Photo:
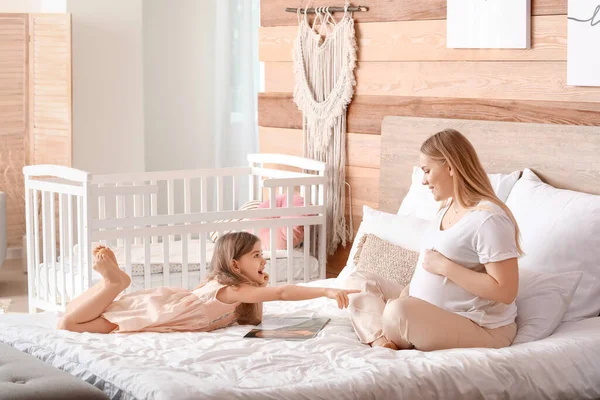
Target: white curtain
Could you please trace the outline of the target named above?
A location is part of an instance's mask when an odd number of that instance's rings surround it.
[[[246,166],[246,155],[258,151],[257,99],[259,87],[258,38],[259,14],[259,0],[215,0],[216,4],[215,20],[216,24],[215,41],[215,115],[216,121],[214,134],[216,151],[215,157],[216,167]],[[247,200],[248,182],[243,180],[239,199],[240,203]]]

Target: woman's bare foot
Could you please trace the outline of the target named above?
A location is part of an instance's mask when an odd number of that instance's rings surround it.
[[[381,337],[370,343],[371,347],[380,347],[384,346],[384,344],[388,343],[388,342],[387,338],[383,337],[384,336]]]
[[[388,342],[382,345],[381,347],[388,348],[394,350],[400,350],[400,349],[394,342],[388,341]]]
[[[130,277],[117,266],[109,257],[104,251],[100,251],[96,253],[93,269],[102,275],[105,281],[109,284],[113,284],[118,285],[124,289],[128,287],[131,281]]]
[[[371,347],[379,347],[388,348],[394,350],[399,350],[399,348],[396,344],[391,341],[389,341],[386,337],[382,336],[371,343]]]

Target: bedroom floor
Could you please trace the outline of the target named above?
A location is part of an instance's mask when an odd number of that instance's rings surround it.
[[[11,298],[12,302],[8,310],[8,313],[28,313],[27,282],[27,275],[23,272],[20,259],[9,259],[11,260],[6,260],[0,269],[0,298]]]

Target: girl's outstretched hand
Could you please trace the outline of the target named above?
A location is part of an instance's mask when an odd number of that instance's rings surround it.
[[[328,289],[326,292],[326,297],[336,300],[340,309],[347,308],[349,304],[349,300],[348,295],[351,294],[360,293],[360,290],[355,290],[333,289]]]

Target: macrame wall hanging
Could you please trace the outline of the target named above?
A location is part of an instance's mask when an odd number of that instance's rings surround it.
[[[346,152],[346,112],[353,95],[356,82],[354,75],[357,48],[355,36],[354,21],[348,0],[346,1],[343,17],[336,22],[329,7],[315,7],[316,15],[311,26],[306,13],[302,16],[298,8],[298,34],[295,43],[293,57],[295,82],[294,101],[303,114],[304,156],[327,163],[327,252],[333,254],[340,243],[344,246],[353,233],[347,230],[345,218],[345,174]]]

